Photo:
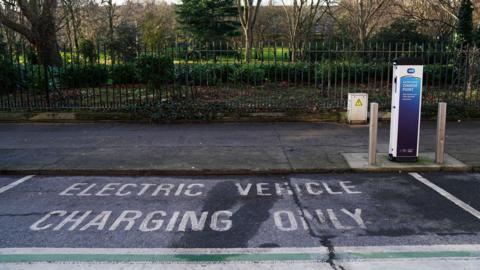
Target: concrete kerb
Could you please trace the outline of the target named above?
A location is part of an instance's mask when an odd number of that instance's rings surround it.
[[[71,176],[194,176],[208,176],[231,175],[282,175],[308,173],[365,173],[406,172],[435,172],[439,171],[452,172],[480,172],[480,166],[465,166],[460,168],[444,167],[433,167],[411,166],[404,165],[395,167],[379,167],[381,166],[358,168],[353,168],[303,169],[281,170],[196,170],[114,170],[110,169],[102,170],[25,170],[6,169],[0,170],[0,175],[32,175]]]
[[[462,162],[445,153],[445,162],[442,164],[435,163],[435,153],[431,152],[419,154],[419,161],[415,163],[407,163],[393,162],[388,159],[388,153],[378,153],[377,156],[378,157],[376,165],[368,165],[368,153],[344,153],[342,154],[352,171],[357,172],[393,172],[397,171],[410,172],[433,172],[438,171],[461,172],[471,171],[477,169]]]
[[[298,169],[280,170],[276,169],[268,170],[215,170],[211,169],[207,170],[153,170],[149,169],[143,170],[116,169],[92,170],[85,169],[83,170],[70,170],[66,169],[58,170],[28,169],[29,170],[6,169],[0,169],[0,175],[45,175],[68,176],[190,176],[241,175],[281,175],[307,173],[345,173],[354,172],[348,168],[319,168],[317,169]]]

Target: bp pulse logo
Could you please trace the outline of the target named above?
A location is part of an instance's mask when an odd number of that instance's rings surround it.
[[[407,68],[407,73],[410,74],[411,74],[415,73],[415,69],[413,68],[409,68],[408,70]]]

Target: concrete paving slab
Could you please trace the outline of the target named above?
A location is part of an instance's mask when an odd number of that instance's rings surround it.
[[[445,164],[439,164],[435,163],[435,153],[431,152],[419,154],[419,159],[417,163],[403,162],[395,162],[388,160],[388,153],[377,153],[377,165],[368,165],[368,153],[342,153],[343,156],[352,170],[362,172],[373,172],[404,171],[408,172],[419,171],[466,171],[471,170],[471,167],[463,163],[446,153],[445,156]]]
[[[176,173],[191,174],[200,172],[218,174],[247,173],[276,173],[340,171],[351,170],[341,153],[365,153],[368,148],[368,126],[351,126],[335,123],[272,123],[169,124],[161,125],[106,123],[74,124],[30,124],[0,123],[0,172],[12,174],[89,174],[156,174]],[[480,122],[447,122],[446,151],[453,157],[474,169],[480,169]],[[420,153],[434,152],[435,122],[422,122],[420,137]],[[378,138],[378,152],[386,152],[388,147],[389,127],[388,123],[379,123]]]
[[[65,156],[66,152],[59,151],[55,149],[30,149],[26,150],[14,149],[0,149],[0,171],[16,170],[17,171],[41,170],[45,166],[52,164],[60,160]]]
[[[347,148],[334,147],[316,146],[303,147],[299,146],[294,146],[292,147],[284,147],[285,154],[292,167],[292,171],[297,172],[304,172],[335,171],[337,172],[350,170],[350,168],[343,157],[342,157],[338,151],[343,149],[347,151]]]

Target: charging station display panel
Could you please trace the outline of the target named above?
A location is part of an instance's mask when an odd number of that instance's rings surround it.
[[[400,78],[399,101],[398,135],[397,148],[397,156],[406,156],[417,157],[418,148],[418,140],[420,115],[421,97],[421,78],[408,75]]]
[[[423,66],[420,60],[411,58],[399,58],[394,61],[394,83],[392,87],[392,101],[390,138],[389,159],[397,161],[416,161],[418,156],[422,92]]]

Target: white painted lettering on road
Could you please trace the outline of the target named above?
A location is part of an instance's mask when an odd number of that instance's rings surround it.
[[[50,223],[46,224],[42,226],[39,226],[53,216],[55,216],[56,215],[61,217],[66,215],[67,213],[68,212],[63,210],[59,210],[57,211],[52,211],[44,216],[36,222],[30,226],[30,229],[34,231],[38,231],[47,229],[51,227],[53,225]]]
[[[278,211],[274,213],[274,218],[275,224],[278,229],[282,231],[293,231],[298,229],[298,225],[293,213],[290,211]]]
[[[80,231],[93,230],[154,232],[162,230],[166,232],[185,232],[190,231],[199,232],[209,230],[220,232],[232,229],[234,212],[227,209],[211,212],[206,209],[201,211],[189,210],[178,210],[174,209],[156,209],[145,212],[140,209],[132,210],[99,210],[98,214],[90,210],[64,210],[52,211],[41,218],[31,226],[31,230],[37,231],[44,230],[61,231],[59,230]],[[117,182],[103,183],[90,183],[80,182],[72,184],[57,194],[63,196],[121,197],[122,199],[129,196],[166,197],[174,197],[183,196],[190,197],[207,196],[209,190],[204,183],[121,183]],[[344,208],[336,209],[301,209],[294,211],[280,208],[272,210],[268,221],[274,229],[285,232],[309,229],[310,224],[315,223],[317,227],[323,230],[339,230],[366,229],[362,216],[362,209],[357,208],[351,211]],[[257,182],[253,183],[237,182],[231,182],[231,186],[239,197],[255,197],[262,198],[276,196],[335,196],[342,195],[353,196],[363,193],[350,181],[320,181],[308,179],[296,179],[292,178],[290,182]],[[239,209],[233,204],[230,209]],[[242,204],[243,198],[237,202]]]
[[[87,224],[80,228],[80,231],[82,231],[86,230],[91,227],[97,227],[97,230],[102,230],[104,229],[109,218],[112,213],[112,211],[103,211],[99,214],[89,222]]]
[[[53,227],[53,231],[65,230],[72,231],[76,230],[83,231],[90,229],[103,230],[107,228],[111,231],[121,230],[128,231],[137,229],[143,232],[149,232],[161,230],[168,219],[165,231],[176,231],[178,232],[211,230],[220,232],[230,230],[233,224],[231,220],[233,213],[227,210],[221,210],[213,212],[204,211],[200,213],[193,211],[176,211],[171,214],[163,210],[158,210],[150,212],[145,215],[142,211],[136,210],[123,210],[116,218],[112,219],[112,211],[102,211],[96,216],[92,215],[92,210],[82,212],[77,210],[69,212],[65,210],[56,210],[48,213],[30,226],[30,230],[35,231],[40,231],[50,229]],[[111,223],[110,227],[106,226]],[[69,227],[65,226],[71,224]]]
[[[60,196],[99,196],[97,197],[114,196],[123,197],[133,195],[140,196],[144,195],[151,196],[180,196],[195,197],[203,195],[205,186],[203,183],[193,183],[187,185],[183,183],[177,185],[168,183],[156,184],[144,183],[140,184],[134,183],[128,183],[124,184],[120,183],[108,183],[103,185],[94,183],[95,184],[83,183],[75,183],[59,193]]]
[[[302,209],[296,216],[293,211],[284,210],[276,211],[274,214],[274,223],[278,230],[283,231],[294,231],[299,229],[298,224],[300,222],[304,230],[310,229],[308,223],[315,222],[321,230],[326,230],[330,229],[345,230],[350,230],[358,228],[363,229],[367,228],[361,215],[363,210],[357,208],[352,212],[344,208],[339,210],[329,209],[324,210],[320,209],[314,209],[314,216],[308,209]],[[341,222],[337,215],[341,215],[342,220]],[[328,222],[326,217],[328,217],[329,224]]]

